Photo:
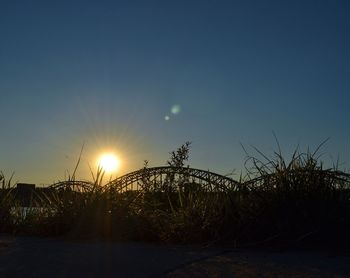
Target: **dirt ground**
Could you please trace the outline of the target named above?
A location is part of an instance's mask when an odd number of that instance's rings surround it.
[[[5,235],[0,235],[0,277],[51,277],[186,277],[350,277],[350,253],[325,252],[285,251],[238,250],[233,248],[217,247],[185,246],[175,246],[140,243],[121,243],[101,241],[71,241],[60,239],[48,239],[25,237],[13,237]]]

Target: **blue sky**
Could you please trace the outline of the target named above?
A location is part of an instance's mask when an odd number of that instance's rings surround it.
[[[277,148],[272,133],[276,134],[286,155],[290,154],[299,143],[303,151],[308,146],[314,148],[327,137],[331,139],[324,148],[324,160],[330,162],[339,155],[344,169],[349,169],[350,157],[350,131],[348,127],[350,91],[350,5],[348,1],[80,1],[4,1],[0,2],[0,94],[1,98],[0,119],[0,168],[8,175],[15,170],[15,180],[47,184],[64,178],[65,170],[72,171],[81,147],[85,143],[83,158],[77,177],[84,179],[90,178],[88,164],[94,165],[97,155],[104,150],[114,150],[122,157],[123,165],[120,174],[139,168],[147,158],[153,166],[163,165],[168,157],[168,153],[186,141],[192,141],[191,166],[225,174],[235,169],[239,172],[243,167],[245,155],[240,144],[253,145],[269,155]],[[180,105],[181,111],[177,114],[171,114],[172,105]]]

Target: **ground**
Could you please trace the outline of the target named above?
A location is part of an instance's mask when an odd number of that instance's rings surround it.
[[[0,234],[0,277],[51,277],[187,277],[350,277],[350,253],[297,251],[286,250],[278,251],[247,250],[223,247],[183,246],[176,246],[140,243],[122,243],[102,241],[84,241],[27,237],[14,237]]]

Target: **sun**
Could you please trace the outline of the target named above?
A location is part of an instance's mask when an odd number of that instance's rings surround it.
[[[105,153],[101,155],[98,160],[98,167],[102,168],[105,172],[110,173],[114,172],[118,170],[120,166],[120,160],[115,154],[111,153]]]

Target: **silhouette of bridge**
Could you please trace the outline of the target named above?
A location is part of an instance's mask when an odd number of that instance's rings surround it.
[[[108,183],[107,186],[116,189],[120,191],[127,190],[153,189],[166,190],[166,188],[180,186],[192,185],[196,184],[206,191],[214,191],[231,189],[236,190],[240,183],[226,176],[208,171],[186,167],[161,166],[163,167],[144,168],[124,175]]]
[[[232,179],[232,178],[208,171],[193,168],[185,167],[162,166],[160,167],[144,168],[121,176],[107,183],[104,187],[107,190],[113,190],[121,192],[129,190],[160,190],[158,191],[174,190],[180,187],[187,188],[185,187],[199,188],[202,190],[210,192],[211,191],[237,190],[241,183]],[[90,182],[80,181],[63,181],[51,185],[50,188],[58,190],[71,190],[81,192],[85,192],[91,190],[94,186],[94,184]]]
[[[48,187],[50,189],[61,191],[66,190],[64,191],[70,190],[68,191],[83,192],[88,192],[92,190],[94,186],[93,182],[74,180],[68,180],[66,181],[61,181],[53,184]]]

